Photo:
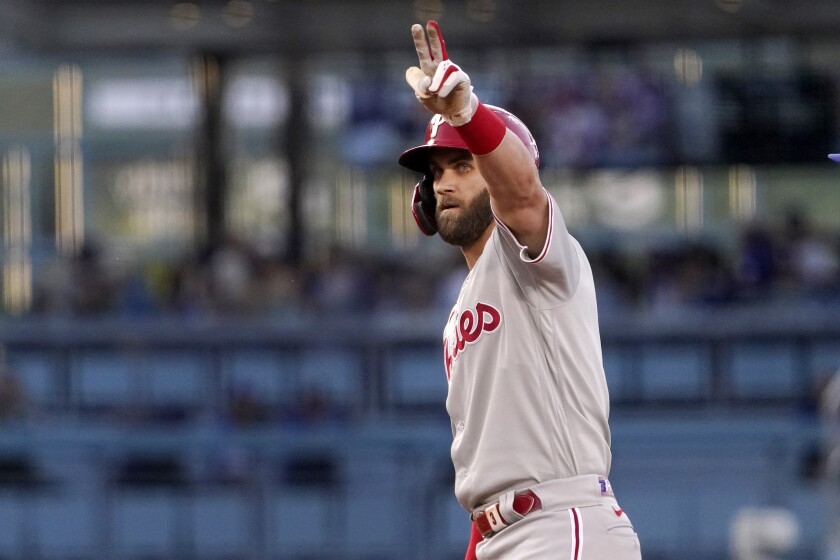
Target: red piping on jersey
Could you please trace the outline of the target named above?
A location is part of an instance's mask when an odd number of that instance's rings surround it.
[[[545,243],[542,252],[531,262],[536,263],[541,261],[547,254],[552,240],[553,232],[553,224],[554,220],[553,216],[554,212],[554,205],[547,191],[543,189],[546,195],[549,208],[548,225],[548,229]]]
[[[572,560],[580,560],[581,544],[581,531],[579,513],[577,508],[573,508],[569,510],[572,518]]]
[[[545,243],[541,252],[535,259],[526,262],[529,264],[535,264],[540,262],[548,253],[553,235],[553,223],[554,205],[550,196],[547,190],[543,188],[545,194],[547,199],[549,208],[548,225],[548,229]],[[516,240],[516,237],[506,224],[500,220],[494,211],[493,215],[495,220],[499,226],[503,228]]]

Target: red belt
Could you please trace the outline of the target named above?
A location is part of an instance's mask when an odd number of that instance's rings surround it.
[[[500,502],[496,501],[482,510],[476,512],[471,515],[471,520],[476,526],[479,532],[485,539],[500,531],[511,524],[512,522],[504,519],[500,511]],[[512,505],[512,509],[518,514],[523,517],[530,513],[541,509],[542,505],[538,496],[532,490],[526,490],[515,494]]]

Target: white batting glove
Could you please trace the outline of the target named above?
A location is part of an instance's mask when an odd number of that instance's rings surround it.
[[[446,121],[453,126],[459,126],[469,122],[478,104],[478,98],[473,94],[469,76],[455,64],[449,60],[443,38],[437,23],[433,21],[428,21],[425,29],[418,24],[413,25],[411,29],[419,62],[419,67],[411,67],[406,70],[406,80],[414,91],[417,98],[427,109],[436,114],[441,114]]]

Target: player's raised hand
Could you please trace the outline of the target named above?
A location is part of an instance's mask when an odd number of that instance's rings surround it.
[[[406,80],[414,91],[417,98],[427,109],[436,114],[441,114],[453,127],[468,123],[478,103],[477,98],[473,95],[469,76],[455,64],[448,59],[445,43],[437,23],[433,21],[428,21],[425,29],[419,24],[413,25],[411,29],[420,67],[411,67],[406,70]]]

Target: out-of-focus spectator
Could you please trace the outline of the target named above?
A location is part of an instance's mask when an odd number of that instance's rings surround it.
[[[639,68],[629,65],[602,72],[594,72],[590,69],[581,69],[562,77],[542,78],[539,86],[523,80],[521,88],[528,88],[530,101],[521,101],[524,97],[514,90],[507,95],[504,105],[528,122],[536,123],[534,133],[542,152],[543,165],[555,167],[630,166],[654,165],[670,158],[673,144],[669,137],[670,128],[666,115],[671,113],[664,87],[658,84]],[[543,92],[535,97],[532,92]]]
[[[740,234],[739,249],[735,264],[735,276],[738,293],[741,299],[747,301],[761,301],[771,297],[778,274],[778,248],[769,229],[759,224],[755,223],[745,228]]]
[[[144,285],[155,308],[165,313],[170,312],[178,308],[179,304],[181,273],[177,266],[163,260],[155,260],[144,267],[143,274]]]
[[[649,304],[653,309],[665,309],[688,306],[718,306],[733,303],[737,299],[736,285],[730,265],[721,253],[713,247],[698,243],[691,243],[684,246],[670,247],[651,254],[646,281]]]
[[[239,427],[249,427],[260,423],[268,419],[267,407],[254,388],[246,384],[240,384],[233,386],[230,390],[230,396],[228,405],[229,411],[229,417],[233,424]]]
[[[339,405],[327,391],[317,387],[310,387],[300,392],[288,415],[288,420],[291,424],[301,427],[310,427],[335,422],[346,422],[350,419],[345,408]]]
[[[17,420],[25,418],[29,411],[29,404],[27,396],[23,386],[15,372],[5,363],[0,366],[0,421],[5,420]]]
[[[422,312],[428,309],[428,302],[435,300],[439,285],[445,275],[444,271],[431,268],[425,263],[412,261],[404,264],[391,263],[386,273],[390,285],[382,290],[382,296],[387,299],[389,305],[385,305],[385,299],[380,299],[378,308],[386,307],[400,311],[415,312]]]
[[[644,276],[645,292],[645,301],[652,309],[669,308],[684,305],[685,298],[678,280],[679,253],[677,249],[668,247],[651,251],[647,257]]]
[[[111,269],[106,265],[101,247],[96,242],[87,242],[72,263],[71,293],[73,309],[78,315],[98,315],[114,309],[117,297],[116,281]]]
[[[840,522],[836,522],[830,531],[829,536],[826,542],[824,553],[821,560],[840,560]]]
[[[440,302],[431,312],[449,311],[447,293],[457,293],[465,276],[460,264],[453,268],[447,255],[434,254],[423,260],[395,253],[353,250],[337,245],[298,264],[291,264],[274,255],[261,254],[253,245],[233,237],[211,252],[141,262],[113,262],[91,243],[76,260],[43,264],[35,277],[33,313],[45,315],[78,315],[179,316],[183,317],[228,316],[272,317],[307,314],[336,315],[382,312],[430,312],[430,308],[417,308],[422,301]],[[646,246],[626,246],[617,238],[589,250],[596,283],[603,287],[598,306],[604,316],[614,312],[666,311],[685,306],[767,305],[777,301],[811,300],[840,303],[840,239],[815,230],[803,213],[790,212],[780,224],[753,222],[739,232],[735,248],[715,239],[674,236],[650,240]]]
[[[672,112],[666,103],[666,97],[662,88],[658,86],[640,70],[632,67],[627,67],[613,75],[605,78],[601,86],[602,93],[601,103],[605,108],[609,127],[608,142],[602,162],[607,165],[632,166],[651,165],[666,159],[669,142],[666,133],[667,115]]]
[[[826,477],[834,484],[840,477],[840,372],[835,372],[833,375],[827,376],[821,384],[818,400],[818,408],[821,426],[825,460],[824,468]]]
[[[733,560],[779,560],[792,557],[788,556],[798,543],[800,536],[799,522],[791,512],[782,508],[742,508],[735,516],[730,527],[730,551]]]
[[[784,238],[784,250],[787,278],[789,284],[793,290],[807,296],[821,296],[830,295],[837,292],[840,279],[840,262],[829,241],[813,229],[807,215],[799,210],[793,209],[788,212],[783,230]]]
[[[363,255],[334,246],[329,251],[325,258],[316,263],[306,276],[305,283],[305,293],[312,310],[319,313],[344,313],[352,311],[363,311],[373,309],[377,296],[377,284],[369,273],[369,259]]]
[[[820,448],[814,451],[818,456],[817,467],[827,490],[832,493],[830,517],[838,519],[837,500],[838,495],[837,484],[840,474],[840,371],[824,377],[820,380],[817,406],[820,420],[821,434]],[[830,529],[825,545],[824,560],[840,560],[840,524],[835,523]]]
[[[452,306],[452,302],[457,301],[458,295],[467,276],[468,271],[464,268],[461,254],[454,253],[454,258],[450,259],[441,266],[442,273],[438,282],[438,288],[434,298],[436,308],[444,310],[448,312]]]
[[[554,106],[548,116],[544,131],[548,141],[547,152],[551,163],[561,166],[587,166],[596,165],[605,152],[605,147],[609,142],[609,123],[604,108],[594,100],[579,90],[571,88],[564,92],[559,90]]]
[[[194,259],[185,259],[178,268],[177,281],[175,288],[175,309],[179,315],[186,316],[202,315],[214,308],[212,301],[213,295],[209,286],[206,272],[200,263]]]
[[[212,300],[219,311],[224,312],[237,312],[250,309],[251,305],[250,297],[253,278],[253,255],[249,245],[236,238],[230,237],[219,246],[212,250],[207,259],[207,270],[210,290]]]
[[[88,316],[112,312],[117,308],[119,283],[114,266],[109,266],[106,262],[99,244],[88,240],[78,254],[66,260],[58,260],[43,267],[35,288],[34,311],[50,314]]]
[[[734,300],[734,283],[731,271],[725,260],[719,252],[710,247],[699,245],[693,245],[685,252],[678,268],[678,281],[682,287],[683,299],[691,304],[710,305],[722,305]]]
[[[590,251],[590,263],[598,292],[597,303],[600,315],[635,309],[640,305],[641,296],[640,279],[630,271],[623,257],[618,251],[607,249],[603,249],[596,251]]]
[[[253,451],[242,446],[236,445],[228,445],[220,448],[209,456],[204,467],[206,471],[205,475],[208,479],[218,483],[227,484],[246,484],[254,480],[254,473],[258,464]]]
[[[71,267],[64,260],[54,260],[41,267],[39,274],[34,277],[36,281],[33,290],[34,294],[32,311],[36,314],[41,314],[57,316],[72,314],[72,288]]]
[[[255,259],[252,292],[252,299],[255,309],[270,313],[278,313],[299,312],[301,305],[300,301],[302,288],[298,270],[278,258],[273,258],[266,256],[261,256]]]

